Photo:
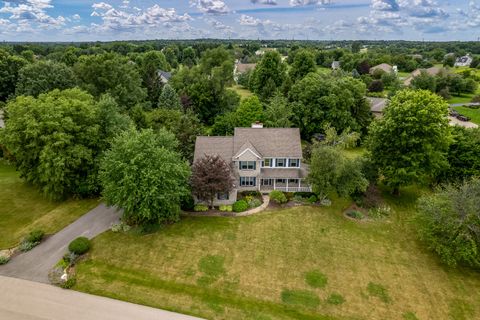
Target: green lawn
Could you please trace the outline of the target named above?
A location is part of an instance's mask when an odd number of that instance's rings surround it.
[[[479,94],[478,93],[476,94],[463,94],[459,96],[452,96],[448,101],[449,104],[468,103],[470,103],[475,95]]]
[[[468,117],[472,119],[470,121],[480,125],[480,109],[474,109],[466,107],[455,107],[454,109],[459,112],[459,113]]]
[[[46,200],[38,191],[37,189],[23,182],[13,167],[0,160],[0,249],[10,248],[18,244],[23,237],[29,232],[34,229],[42,229],[48,234],[54,233],[60,230],[94,207],[98,205],[98,199],[82,200],[70,200],[59,203]]]
[[[480,318],[480,274],[469,269],[450,269],[443,266],[436,257],[417,241],[410,222],[418,189],[402,190],[402,198],[386,197],[396,213],[387,221],[360,223],[346,219],[341,212],[351,204],[347,200],[336,200],[330,208],[300,207],[266,212],[255,216],[239,218],[213,217],[186,218],[178,223],[145,235],[133,230],[125,234],[107,232],[94,239],[92,252],[77,267],[77,290],[199,316],[209,319],[469,319]]]
[[[249,90],[248,89],[243,87],[243,86],[238,85],[234,85],[234,86],[230,88],[236,92],[236,93],[240,95],[241,99],[247,98],[253,95],[253,93]]]

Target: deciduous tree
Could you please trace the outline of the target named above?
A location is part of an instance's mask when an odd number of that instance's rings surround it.
[[[124,220],[131,224],[158,224],[177,222],[179,217],[181,199],[188,195],[189,191],[188,184],[190,169],[186,161],[182,160],[181,156],[176,150],[178,143],[173,134],[163,129],[157,135],[150,129],[138,131],[132,128],[118,136],[112,145],[111,149],[106,152],[101,163],[100,177],[103,189],[102,195],[109,205],[115,205],[124,210]]]
[[[207,202],[213,208],[213,203],[218,193],[230,193],[234,186],[234,181],[231,167],[220,155],[206,155],[193,163],[191,181],[193,193],[198,199]]]
[[[368,140],[368,149],[375,164],[380,170],[385,180],[386,184],[392,187],[395,194],[399,193],[399,187],[413,183],[424,181],[435,176],[448,165],[446,155],[451,140],[448,119],[448,104],[440,97],[428,91],[421,91],[405,90],[399,92],[394,96],[384,112],[384,117],[372,123]]]

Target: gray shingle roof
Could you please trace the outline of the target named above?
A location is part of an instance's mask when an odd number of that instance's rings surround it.
[[[265,158],[271,157],[274,158],[279,157],[302,158],[302,150],[301,145],[300,132],[298,128],[235,128],[234,137],[211,137],[199,136],[196,141],[194,157],[194,161],[201,158],[205,155],[219,155],[227,161],[232,161],[233,156],[239,154],[249,147],[253,147],[255,152]]]
[[[262,156],[266,158],[271,157],[281,157],[302,158],[302,150],[301,145],[300,132],[298,128],[235,128],[234,137],[234,143],[233,150],[235,154],[242,152],[241,148],[247,141],[251,143]]]
[[[220,155],[227,163],[231,162],[233,154],[233,137],[211,137],[199,136],[196,140],[194,157],[194,161],[200,159],[206,155]]]

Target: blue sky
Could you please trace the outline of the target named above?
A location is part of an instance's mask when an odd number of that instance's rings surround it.
[[[0,41],[74,41],[97,40],[121,40],[201,38],[300,39],[340,40],[344,39],[427,40],[441,41],[452,40],[477,40],[480,36],[480,0],[182,0],[14,0],[0,1]]]

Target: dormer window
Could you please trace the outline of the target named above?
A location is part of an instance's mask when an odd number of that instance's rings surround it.
[[[254,161],[240,161],[239,164],[239,169],[242,170],[256,170],[256,162]]]

